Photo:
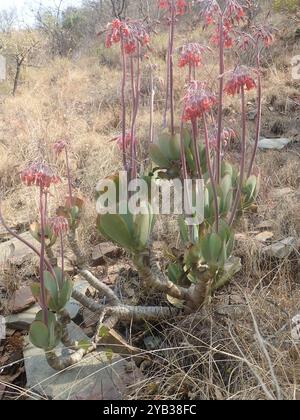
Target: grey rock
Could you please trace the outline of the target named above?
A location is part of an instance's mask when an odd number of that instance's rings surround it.
[[[75,366],[60,372],[56,372],[48,365],[43,351],[32,346],[27,338],[27,344],[24,351],[25,366],[27,378],[27,390],[32,399],[38,399],[37,394],[46,399],[61,400],[113,400],[122,399],[127,393],[127,388],[137,382],[141,379],[141,373],[136,366],[117,355],[115,355],[110,352],[96,352],[86,356],[80,363]],[[73,339],[78,340],[88,339],[77,325],[73,323],[68,326],[70,335]]]
[[[28,247],[17,239],[15,238],[0,244],[0,266],[5,264],[8,260],[12,263],[18,263],[18,264],[23,262],[25,258],[36,254]],[[20,235],[20,237],[26,240],[33,245],[39,250],[40,245],[32,236],[29,232],[27,232]]]
[[[281,259],[286,258],[299,246],[299,241],[293,237],[290,237],[275,243],[271,245],[264,248],[262,252],[267,256]]]
[[[272,138],[274,139],[268,138],[262,138],[259,142],[258,147],[261,149],[270,149],[281,150],[285,148],[292,140],[287,138]]]

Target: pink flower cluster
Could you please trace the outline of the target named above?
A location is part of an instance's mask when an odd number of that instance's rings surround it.
[[[245,66],[238,66],[237,68],[230,72],[229,80],[227,82],[225,86],[224,90],[228,95],[232,95],[233,96],[240,93],[242,87],[249,91],[256,87],[256,85],[255,81],[251,75],[249,69]]]
[[[69,146],[69,142],[67,140],[63,139],[56,141],[53,146],[54,151],[57,156],[58,156]]]
[[[174,4],[176,15],[184,15],[187,11],[188,5],[186,0],[158,0],[158,7],[161,9],[170,10],[168,11],[172,10],[172,5]]]
[[[30,186],[38,186],[44,189],[48,189],[51,184],[56,184],[60,182],[60,178],[55,175],[49,166],[44,163],[36,162],[31,165],[25,169],[21,172],[21,180],[25,185]]]
[[[209,112],[215,104],[216,104],[217,100],[214,94],[209,91],[205,83],[196,81],[192,81],[189,85],[186,94],[184,98],[184,105],[185,103],[183,118],[184,121],[192,121],[203,116],[203,114]]]
[[[50,219],[49,224],[55,235],[58,236],[64,233],[67,233],[69,229],[69,225],[68,221],[65,217],[61,216],[57,216]]]
[[[204,53],[208,50],[210,50],[209,47],[203,46],[198,43],[188,43],[183,46],[181,50],[179,63],[179,67],[184,67],[187,65],[198,67],[202,64],[202,59],[203,53]]]
[[[123,43],[126,54],[132,54],[136,52],[138,44],[142,46],[148,45],[150,41],[150,37],[145,26],[142,22],[138,21],[128,21],[124,22],[116,18],[113,22],[108,25],[108,30],[106,38],[106,47],[109,48],[114,44],[119,43],[123,38]]]

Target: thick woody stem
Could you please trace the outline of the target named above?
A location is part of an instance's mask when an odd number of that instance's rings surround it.
[[[105,295],[110,303],[117,304],[119,303],[119,299],[111,289],[92,274],[89,270],[86,264],[87,258],[81,250],[78,244],[76,237],[76,229],[71,229],[68,235],[69,244],[72,251],[76,257],[77,261],[77,265],[79,269],[79,273],[87,280],[89,284],[93,287],[100,293]]]
[[[159,267],[157,267],[156,262],[152,260],[148,266],[146,259],[144,255],[134,255],[133,261],[143,281],[148,285],[156,290],[167,294],[175,298],[184,300],[189,297],[189,293],[187,289],[177,286],[165,277]]]

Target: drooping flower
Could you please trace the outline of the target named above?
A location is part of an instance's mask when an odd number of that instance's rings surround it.
[[[57,236],[59,236],[64,233],[67,233],[69,229],[69,224],[67,218],[62,216],[55,216],[49,220],[49,225],[53,231],[53,233]]]
[[[184,109],[183,120],[187,121],[202,117],[203,114],[210,111],[217,101],[216,97],[213,93],[209,91],[205,83],[196,81],[191,81],[187,89],[187,92],[184,98]]]
[[[56,184],[60,182],[60,178],[54,174],[52,170],[49,166],[44,163],[40,162],[35,162],[21,172],[21,180],[25,185],[30,186],[38,186],[44,189],[48,189],[51,184]]]
[[[225,20],[232,21],[232,23],[235,19],[238,23],[245,17],[245,13],[244,9],[238,1],[234,0],[226,0],[225,10],[224,17],[225,15]]]
[[[109,48],[114,44],[119,43],[123,38],[124,48],[126,54],[132,54],[136,52],[138,44],[142,46],[148,45],[150,41],[150,37],[147,29],[144,22],[138,21],[123,21],[116,19],[111,23],[107,26],[106,47]]]
[[[232,48],[234,44],[234,39],[231,32],[232,28],[232,27],[228,22],[227,24],[223,26],[223,36],[224,44],[225,48]],[[215,30],[215,31],[215,32],[211,39],[212,44],[219,46],[220,44],[220,28],[218,24]]]
[[[158,0],[158,6],[161,10],[162,9],[170,11],[172,10],[172,5],[174,4],[176,15],[183,15],[186,13],[188,6],[187,1],[185,0]]]
[[[241,92],[241,88],[244,87],[245,90],[249,91],[255,88],[256,87],[256,83],[249,70],[246,66],[238,66],[236,69],[230,72],[229,78],[225,86],[224,91],[229,95],[235,96],[233,95],[238,94]]]
[[[274,31],[275,29],[269,26],[259,25],[254,27],[253,28],[253,35],[254,39],[259,40],[260,40],[264,43],[265,47],[269,47],[274,41],[275,37],[274,35]]]
[[[54,143],[53,148],[56,155],[57,156],[58,156],[68,147],[69,143],[68,141],[64,139],[59,139],[61,140],[58,140]]]
[[[205,52],[211,49],[198,43],[188,43],[184,45],[183,46],[180,53],[179,67],[184,67],[187,65],[198,67],[202,64],[202,57]]]

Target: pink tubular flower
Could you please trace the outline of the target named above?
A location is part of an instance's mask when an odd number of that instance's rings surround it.
[[[234,0],[226,0],[226,4],[225,17],[226,20],[232,21],[236,20],[238,23],[242,20],[243,20],[245,16],[245,12],[243,7],[240,5],[238,1]]]
[[[186,13],[188,6],[187,1],[185,0],[177,0],[175,1],[174,2],[175,10],[177,15],[183,15]],[[158,6],[161,10],[162,9],[170,11],[172,8],[172,0],[158,0]]]
[[[179,63],[179,67],[184,67],[187,65],[198,67],[202,64],[202,57],[205,52],[211,48],[204,46],[203,46],[198,43],[188,43],[183,46],[181,50]]]
[[[239,66],[234,70],[230,72],[230,76],[228,81],[225,86],[224,90],[228,95],[232,95],[233,96],[241,92],[241,88],[243,87],[247,90],[249,91],[256,87],[256,84],[253,78],[250,73],[249,69],[245,66]]]
[[[107,33],[106,38],[106,47],[109,48],[114,44],[120,43],[122,37],[124,44],[124,49],[127,54],[132,54],[136,52],[138,44],[142,46],[148,45],[150,41],[150,37],[146,27],[143,22],[139,21],[122,21],[116,18],[113,22],[108,25]]]
[[[274,29],[270,27],[261,25],[253,27],[253,36],[256,40],[260,40],[264,43],[265,47],[269,47],[274,41],[275,37],[273,33]]]
[[[187,121],[202,117],[203,114],[210,111],[217,101],[215,95],[210,92],[207,88],[205,83],[196,81],[192,81],[189,85],[184,100],[185,107],[183,116],[183,120]]]
[[[51,228],[56,236],[59,236],[64,233],[67,233],[69,229],[69,225],[68,221],[65,217],[61,216],[57,216],[50,219],[49,224]]]
[[[54,151],[57,156],[58,156],[67,148],[69,144],[67,140],[63,139],[56,141],[53,146]]]
[[[44,163],[36,162],[31,165],[25,169],[21,172],[21,180],[25,185],[30,186],[38,186],[46,189],[50,187],[51,184],[56,184],[60,182],[60,178],[56,176],[50,168]]]

